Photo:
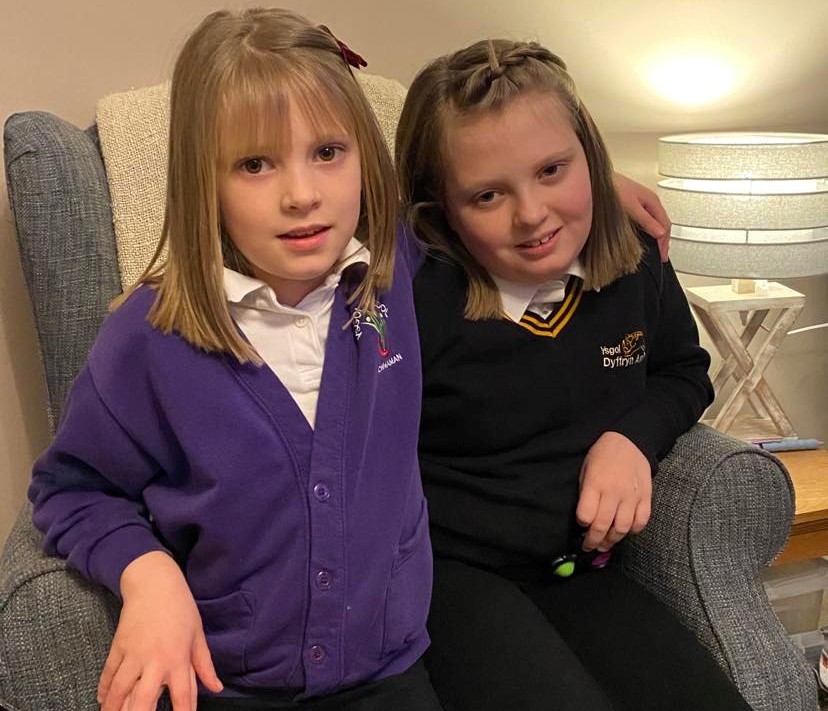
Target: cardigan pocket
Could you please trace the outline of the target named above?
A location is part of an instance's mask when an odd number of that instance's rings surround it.
[[[228,595],[216,598],[196,600],[196,604],[201,616],[204,631],[214,664],[219,675],[226,674],[236,675],[246,673],[245,648],[253,624],[255,607],[255,598],[252,593],[245,591],[236,591]]]
[[[428,520],[425,499],[423,499],[416,527],[411,537],[399,545],[392,569],[386,596],[382,652],[384,656],[400,651],[418,638],[425,634],[427,617],[430,603],[433,573],[433,562],[428,531]]]

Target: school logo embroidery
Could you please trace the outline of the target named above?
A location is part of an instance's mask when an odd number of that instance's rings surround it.
[[[388,344],[387,326],[388,312],[387,306],[382,303],[378,303],[376,309],[376,313],[363,314],[362,310],[356,309],[353,312],[353,326],[356,340],[359,341],[363,334],[363,325],[368,327],[376,332],[378,341],[377,345],[380,355],[384,357],[388,355],[390,351]]]
[[[612,369],[628,367],[643,362],[646,357],[646,345],[643,331],[637,330],[625,335],[618,345],[601,346],[602,363],[603,367]]]

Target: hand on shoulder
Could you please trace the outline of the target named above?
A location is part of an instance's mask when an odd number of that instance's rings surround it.
[[[622,208],[626,214],[648,234],[657,241],[661,260],[667,262],[669,255],[669,244],[671,229],[671,222],[657,194],[645,186],[633,180],[626,176],[616,172],[612,175],[617,196]]]

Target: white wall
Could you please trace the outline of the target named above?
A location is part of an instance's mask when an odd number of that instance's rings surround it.
[[[326,24],[370,61],[369,70],[409,82],[422,61],[483,36],[536,37],[566,58],[584,97],[609,140],[618,168],[653,184],[656,135],[684,130],[744,129],[828,131],[828,86],[824,74],[827,65],[828,3],[823,0],[694,0],[626,0],[621,4],[596,0],[511,0],[403,0],[382,3],[366,0],[286,0],[282,3]],[[106,93],[157,83],[168,75],[178,47],[197,20],[219,6],[251,4],[193,0],[128,2],[115,0],[35,1],[5,0],[0,18],[0,120],[14,112],[33,109],[50,110],[83,127],[93,121],[95,100]],[[3,184],[0,188],[0,368],[0,540],[4,539],[24,496],[32,460],[48,441],[42,375],[32,322]],[[767,376],[802,433],[828,438],[825,408],[827,331],[818,331],[789,338]],[[680,109],[659,97],[647,83],[647,71],[675,48],[694,49],[713,48],[736,66],[738,81],[729,95],[702,108]],[[808,295],[808,304],[799,325],[828,320],[828,277],[787,282]]]

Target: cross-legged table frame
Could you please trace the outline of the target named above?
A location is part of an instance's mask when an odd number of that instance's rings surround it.
[[[729,285],[686,288],[688,301],[723,359],[712,379],[717,394],[731,377],[737,383],[711,423],[714,428],[724,431],[731,429],[747,402],[756,413],[757,435],[796,436],[791,423],[763,376],[766,369],[804,305],[805,295],[772,281],[768,286],[767,294],[737,294]],[[735,312],[740,315],[741,331],[736,327],[729,314]],[[764,340],[757,341],[758,347],[752,355],[748,349],[754,340],[764,334]]]

